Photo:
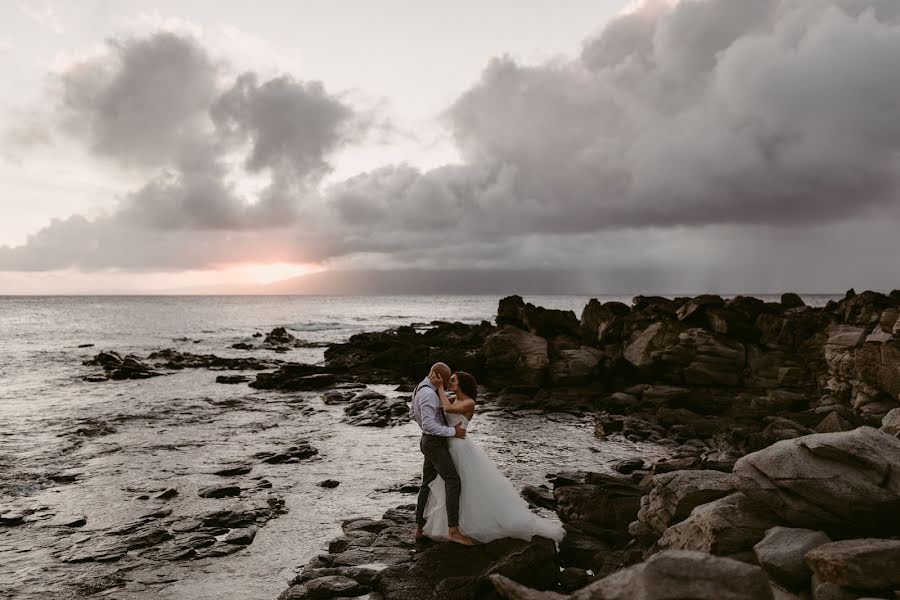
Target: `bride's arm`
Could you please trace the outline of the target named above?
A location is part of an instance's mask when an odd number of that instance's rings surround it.
[[[453,409],[454,403],[451,403],[449,399],[443,386],[442,378],[438,375],[436,377],[436,387],[437,393],[441,403],[441,406],[445,413],[448,412],[454,412]]]
[[[442,379],[439,374],[434,373],[432,377],[432,381],[435,385],[436,390],[441,403],[441,406],[445,413],[451,413],[464,414],[470,411],[474,405],[474,401],[470,399],[461,400],[457,398],[455,402],[450,402],[444,389]]]
[[[450,404],[445,395],[441,395],[442,409],[443,407],[445,413],[451,413],[464,414],[470,412],[476,403],[473,400],[469,399],[458,399],[454,402]]]

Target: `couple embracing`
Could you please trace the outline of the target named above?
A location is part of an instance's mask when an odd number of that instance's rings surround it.
[[[416,512],[416,539],[428,538],[472,545],[506,537],[529,540],[536,535],[560,541],[565,533],[560,525],[535,515],[491,459],[475,442],[466,437],[466,430],[476,411],[477,384],[473,376],[461,371],[453,374],[445,363],[436,363],[426,378],[415,388],[410,408],[410,416],[422,430],[420,449],[424,457],[423,471]],[[450,399],[447,389],[455,395]]]

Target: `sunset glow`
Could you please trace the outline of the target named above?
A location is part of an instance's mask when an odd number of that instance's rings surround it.
[[[235,265],[230,265],[221,270],[222,278],[232,281],[240,281],[248,283],[267,284],[308,274],[323,271],[322,267],[317,265],[289,263],[243,263]]]

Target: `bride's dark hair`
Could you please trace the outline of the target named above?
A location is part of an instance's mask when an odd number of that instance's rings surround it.
[[[457,371],[456,374],[458,379],[459,389],[466,395],[474,400],[477,398],[478,391],[477,388],[477,383],[474,377],[469,373],[462,371]]]

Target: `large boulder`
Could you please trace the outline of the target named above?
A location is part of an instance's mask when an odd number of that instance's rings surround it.
[[[259,373],[254,381],[250,382],[249,387],[261,389],[275,389],[283,391],[301,391],[320,390],[334,385],[337,381],[335,375],[325,372],[315,366],[296,364],[288,364],[271,373]]]
[[[871,323],[878,321],[882,311],[896,306],[896,299],[877,292],[865,291],[857,294],[850,290],[844,299],[839,302],[836,311],[840,316],[841,321],[851,325],[866,326]]]
[[[698,296],[689,300],[677,310],[676,315],[680,321],[701,327],[707,326],[709,323],[706,312],[708,309],[721,308],[725,303],[723,299],[717,295],[706,294]]]
[[[705,326],[713,332],[744,342],[757,342],[761,336],[760,331],[756,328],[754,320],[737,310],[726,308],[706,308],[705,313],[707,323]]]
[[[803,560],[809,551],[832,540],[822,532],[805,529],[781,527],[775,527],[767,531],[763,540],[754,546],[754,552],[759,562],[771,579],[793,590],[806,589],[810,583],[812,572]]]
[[[549,366],[548,344],[546,339],[510,325],[505,325],[484,340],[483,350],[487,369],[496,374],[494,378],[501,379],[505,376],[516,382],[527,385],[537,385],[542,382]]]
[[[738,492],[695,508],[687,519],[666,529],[657,543],[657,547],[661,549],[694,550],[719,555],[735,555],[747,552],[764,537],[766,531],[776,524],[774,515],[763,505]]]
[[[805,302],[804,302],[800,296],[795,293],[786,292],[781,295],[781,302],[782,306],[788,309],[797,308],[806,306]]]
[[[547,589],[555,586],[559,577],[559,567],[554,543],[548,539],[536,537],[530,542],[508,538],[472,547],[466,547],[451,543],[436,544],[416,553],[411,564],[402,564],[385,568],[375,579],[374,586],[382,595],[385,600],[420,600],[424,598],[464,600],[489,599],[495,596],[488,578],[492,575],[501,575],[526,586],[542,589]]]
[[[679,599],[702,600],[773,600],[773,594],[764,572],[758,567],[730,559],[697,552],[683,551],[667,551],[655,555],[644,562],[617,572],[591,584],[569,596],[569,600],[670,600]],[[510,600],[556,600],[563,597],[556,594],[534,592],[504,577],[492,577],[492,582],[502,598]]]
[[[662,353],[678,344],[679,334],[684,330],[684,326],[679,323],[671,321],[657,321],[632,335],[626,344],[623,351],[623,358],[646,374],[652,374],[662,361]]]
[[[696,507],[717,500],[734,492],[734,487],[729,474],[708,470],[685,470],[653,475],[650,493],[642,498],[638,518],[647,528],[660,534],[670,526],[686,519]]]
[[[743,377],[745,387],[769,389],[787,386],[798,387],[808,385],[811,379],[807,369],[806,361],[796,354],[779,350],[765,350],[753,344],[748,344],[747,349],[747,359]]]
[[[559,564],[555,545],[552,540],[535,536],[530,542],[507,538],[471,547],[450,543],[415,542],[413,538],[415,505],[406,505],[390,509],[380,519],[356,518],[344,521],[342,525],[344,535],[329,543],[329,553],[319,555],[310,560],[282,594],[279,600],[310,600],[320,598],[357,597],[366,593],[383,600],[419,600],[424,598],[464,600],[497,599],[488,578],[491,574],[499,574],[528,586],[543,589],[555,587],[559,578]]]
[[[475,326],[461,323],[432,322],[430,327],[421,332],[410,325],[384,331],[355,334],[345,343],[329,345],[325,353],[326,366],[331,372],[348,372],[354,380],[370,383],[394,383],[400,378],[421,379],[435,361],[444,361],[457,370],[464,370],[479,378],[485,373],[481,349],[484,339],[496,329],[489,323],[485,321]]]
[[[510,325],[518,328],[525,329],[534,334],[547,338],[560,335],[580,336],[580,324],[574,312],[561,310],[548,309],[527,303],[519,296],[510,296],[500,300],[498,308],[497,321],[498,326]]]
[[[587,383],[594,378],[596,368],[603,357],[603,353],[597,349],[582,345],[580,348],[560,350],[550,365],[550,373],[551,381],[556,385],[574,385]]]
[[[164,374],[155,370],[140,360],[137,356],[131,355],[121,356],[117,353],[112,351],[99,352],[93,359],[82,362],[88,366],[99,366],[104,370],[104,374],[85,376],[86,381],[103,381],[107,379],[117,380],[132,379],[144,379]]]
[[[891,410],[898,407],[898,397],[900,397],[900,340],[892,340],[881,343],[868,342],[854,352],[855,371],[851,381],[853,396],[852,400],[854,409],[862,416],[880,419]]]
[[[690,360],[684,368],[684,382],[690,385],[710,385],[733,386],[739,384],[746,360],[746,350],[742,344],[699,328],[684,331],[679,337],[679,344],[690,352]]]
[[[646,376],[657,375],[668,380],[681,382],[691,385],[718,386],[734,386],[740,384],[746,361],[747,353],[743,344],[701,328],[685,329],[681,323],[670,321],[658,321],[631,337],[623,352],[623,357]]]
[[[884,416],[882,420],[881,431],[889,435],[896,437],[900,437],[900,408],[892,410]]]
[[[854,539],[820,545],[806,554],[806,562],[820,580],[840,586],[866,590],[878,590],[900,586],[900,540],[882,539]]]
[[[595,299],[591,299],[582,312],[581,327],[588,333],[589,339],[602,343],[620,343],[623,330],[624,319],[631,311],[630,307],[620,302],[610,302],[602,303]]]
[[[558,478],[554,492],[554,496],[557,502],[557,513],[564,522],[577,521],[584,521],[603,528],[622,530],[627,529],[629,523],[635,519],[639,509],[642,492],[639,487],[622,478],[590,473],[586,478],[584,483],[576,483],[572,485],[561,485]]]
[[[734,485],[748,496],[766,505],[788,525],[824,530],[831,535],[876,533],[883,534],[900,533],[900,519],[884,519],[884,514],[897,514],[900,509],[900,440],[870,427],[862,427],[849,432],[814,434],[780,442],[742,458],[735,465],[733,475]]]

